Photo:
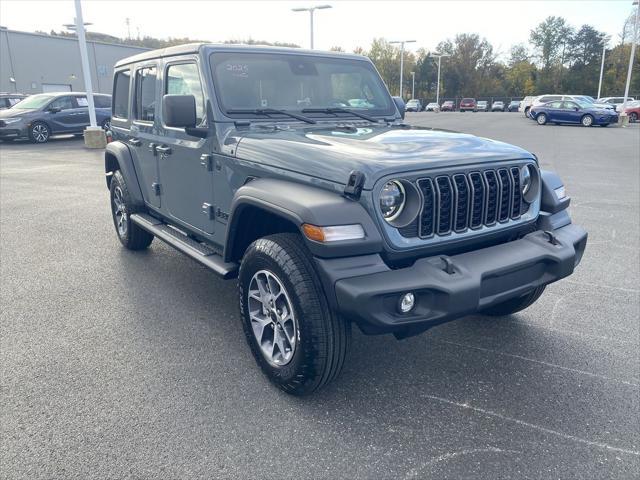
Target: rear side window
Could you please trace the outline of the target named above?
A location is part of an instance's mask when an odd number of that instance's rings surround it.
[[[200,80],[198,68],[195,63],[187,63],[185,64],[179,64],[169,65],[167,69],[165,91],[166,94],[192,95],[195,97],[196,109],[196,126],[203,126],[205,119],[205,107],[204,96]]]
[[[137,70],[135,82],[135,103],[134,118],[143,121],[153,122],[155,117],[156,97],[156,85],[157,71],[155,66],[150,67],[145,67]]]
[[[88,106],[88,102],[87,97],[83,96],[84,97],[76,97],[76,100],[78,107],[86,107]]]
[[[12,106],[21,101],[23,99],[21,98],[9,98],[7,99],[8,103],[8,106]]]
[[[96,108],[110,108],[111,106],[111,101],[110,97],[103,95],[94,95],[94,104]]]
[[[130,85],[130,72],[126,69],[125,71],[116,72],[114,83],[113,104],[112,114],[115,117],[126,119],[128,118],[128,109]]]

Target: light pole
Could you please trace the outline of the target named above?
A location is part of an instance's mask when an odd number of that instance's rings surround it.
[[[403,99],[403,65],[404,47],[405,43],[415,43],[417,40],[403,40],[399,41],[390,41],[389,44],[400,44],[400,91],[399,96]]]
[[[83,21],[81,4],[80,0],[75,0],[75,7],[76,15],[74,28],[68,27],[75,30],[78,38],[82,67],[89,113],[90,125],[85,131],[85,145],[92,148],[103,148],[106,142],[105,133],[102,128],[97,126],[91,80],[91,74],[88,57],[84,26],[86,25]]]
[[[415,97],[415,72],[413,71],[411,72],[412,78],[412,99],[416,98]]]
[[[597,98],[602,98],[600,97],[601,93],[601,89],[603,77],[604,63],[605,59],[606,45],[606,41],[603,45],[602,57],[599,81],[598,89]]]
[[[638,0],[636,0],[631,4],[636,6],[636,12],[632,45],[629,64],[626,83],[623,103],[621,108],[622,110],[620,118],[624,126],[628,122],[628,118],[625,112],[629,90],[632,71],[633,64],[635,55],[636,45],[638,41],[638,25],[640,10],[640,5]]]
[[[440,82],[441,60],[442,57],[446,57],[450,56],[449,54],[433,53],[434,54],[430,54],[430,56],[438,57],[438,68],[437,81],[436,102],[439,106],[439,96]]]
[[[293,8],[292,11],[299,12],[308,11],[310,15],[310,49],[314,49],[314,19],[313,15],[315,10],[332,8],[332,5],[320,5],[312,7],[304,8]]]

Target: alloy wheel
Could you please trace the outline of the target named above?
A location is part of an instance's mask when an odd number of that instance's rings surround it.
[[[114,190],[113,201],[113,210],[117,229],[118,233],[121,237],[125,237],[127,232],[127,217],[126,206],[124,202],[122,190],[121,190],[120,186],[116,186]]]
[[[254,274],[249,285],[247,303],[253,334],[265,358],[271,365],[279,367],[288,364],[294,355],[298,339],[298,328],[290,298],[283,284],[275,274],[267,270],[261,270]]]
[[[45,125],[41,124],[37,124],[32,127],[32,133],[34,140],[38,143],[43,143],[47,141],[49,136],[49,130]]]
[[[582,118],[582,125],[586,127],[587,127],[591,126],[593,122],[593,118],[591,116],[587,115]]]

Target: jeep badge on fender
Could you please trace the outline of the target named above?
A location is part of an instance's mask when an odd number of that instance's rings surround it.
[[[587,233],[571,221],[565,187],[557,175],[540,169],[536,156],[516,146],[463,134],[404,125],[404,103],[391,96],[370,60],[359,55],[249,46],[193,44],[142,53],[119,62],[115,67],[111,128],[114,141],[106,147],[105,166],[114,224],[119,241],[131,251],[148,248],[155,236],[225,278],[238,280],[240,316],[248,344],[264,374],[281,389],[297,396],[312,393],[338,376],[348,351],[352,323],[368,334],[392,333],[400,338],[418,334],[436,325],[471,314],[508,315],[528,307],[542,295],[546,285],[572,274],[586,249]]]

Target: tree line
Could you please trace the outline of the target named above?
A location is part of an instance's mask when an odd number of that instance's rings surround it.
[[[573,27],[562,17],[550,16],[531,30],[528,44],[514,44],[503,61],[488,40],[473,33],[462,33],[438,43],[435,53],[449,55],[442,58],[440,85],[440,98],[465,97],[519,97],[555,92],[597,96],[603,48],[610,40],[606,34],[589,25]],[[623,96],[631,47],[635,14],[632,13],[625,23],[615,46],[606,48],[601,96]],[[414,53],[405,51],[403,74],[403,98],[411,98],[412,80],[411,72],[415,72],[415,97],[432,100],[436,98],[437,75],[437,57],[422,47]],[[376,38],[368,49],[356,48],[354,52],[368,56],[376,66],[392,94],[399,95],[400,67],[400,49],[383,38]],[[640,50],[634,61],[630,94],[640,94]],[[343,50],[337,46],[332,50]]]

